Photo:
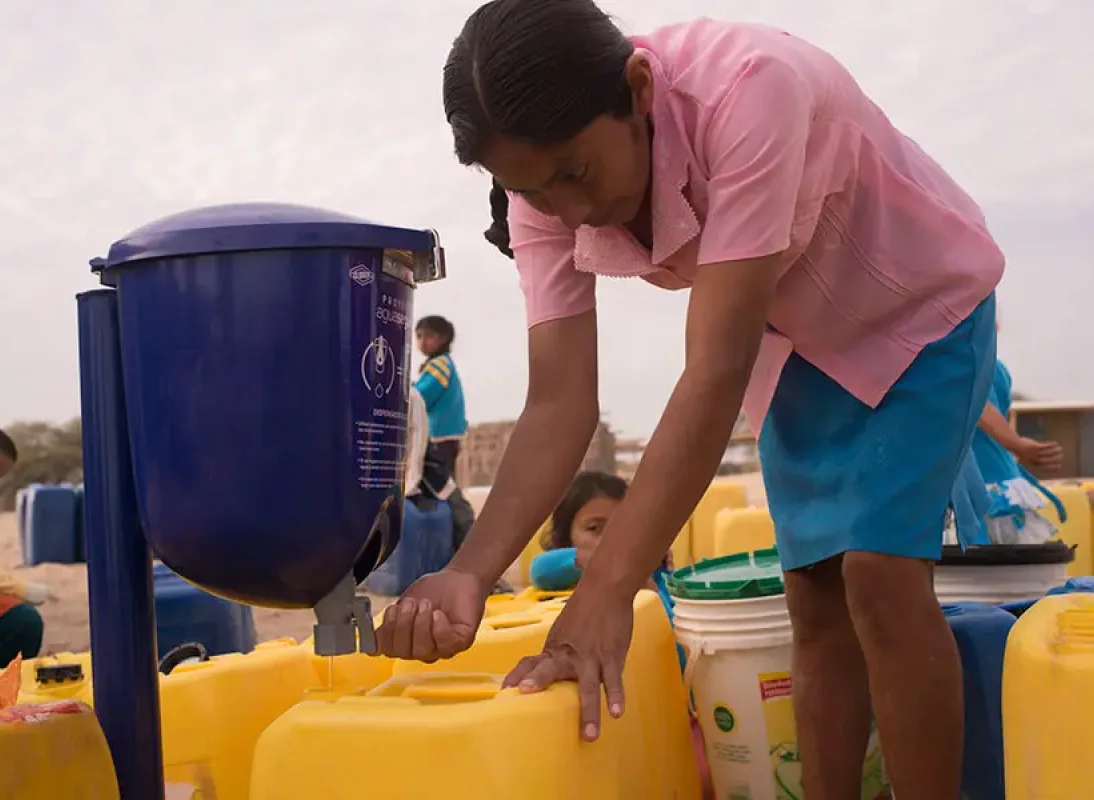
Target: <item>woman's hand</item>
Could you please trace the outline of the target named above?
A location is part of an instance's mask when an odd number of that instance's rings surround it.
[[[438,660],[449,658],[471,647],[484,613],[485,605],[490,590],[482,579],[472,573],[449,567],[438,572],[426,575],[414,582],[400,598],[386,609],[382,623],[376,634],[378,652],[386,656],[432,663]]]
[[[1055,441],[1041,441],[1030,438],[1024,437],[1020,439],[1020,445],[1016,454],[1023,461],[1035,468],[1052,472],[1057,471],[1062,467],[1063,455],[1062,447]]]
[[[599,590],[595,584],[586,586],[580,583],[550,630],[542,654],[523,658],[504,680],[505,687],[518,686],[522,692],[538,692],[559,681],[574,681],[578,683],[582,736],[590,742],[598,738],[601,724],[601,688],[603,684],[610,715],[617,718],[624,713],[625,703],[622,674],[633,631],[633,594]]]

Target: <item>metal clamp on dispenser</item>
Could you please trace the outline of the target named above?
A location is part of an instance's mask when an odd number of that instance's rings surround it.
[[[367,595],[358,592],[352,571],[325,597],[313,607],[317,622],[313,628],[315,654],[319,656],[333,656],[351,654],[357,652],[371,655],[376,653],[377,648],[370,601]]]

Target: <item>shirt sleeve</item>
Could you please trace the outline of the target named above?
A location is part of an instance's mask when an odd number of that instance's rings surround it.
[[[511,244],[526,306],[527,324],[529,328],[545,322],[579,315],[595,308],[595,276],[576,269],[574,261],[575,235],[560,222],[538,212],[519,196],[510,195],[509,222]]]
[[[716,106],[707,126],[704,144],[709,168],[708,211],[699,247],[698,264],[706,264],[762,257],[782,252],[790,246],[792,229],[799,212],[800,202],[812,194],[803,184],[815,103],[812,88],[793,66],[767,55],[753,60]]]
[[[427,409],[432,409],[447,389],[450,382],[450,373],[438,359],[431,359],[424,366],[415,383],[415,387],[421,395]]]

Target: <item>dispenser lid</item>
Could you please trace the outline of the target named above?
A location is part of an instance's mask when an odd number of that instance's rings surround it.
[[[674,597],[691,600],[725,600],[746,599],[773,596],[786,593],[777,548],[770,548],[700,561],[698,564],[675,571],[668,581],[669,591]]]
[[[437,245],[432,231],[384,226],[346,214],[306,206],[276,203],[245,203],[213,206],[189,210],[166,217],[138,228],[114,243],[105,259],[94,259],[91,263],[94,271],[150,260],[215,253],[279,249],[339,248],[371,248],[426,252],[433,251]]]

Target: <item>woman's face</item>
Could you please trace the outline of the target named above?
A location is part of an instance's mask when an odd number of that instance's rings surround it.
[[[576,564],[581,570],[586,568],[596,547],[599,543],[606,524],[619,505],[620,501],[604,496],[598,496],[586,503],[575,516],[571,529],[571,538],[576,551]]]
[[[650,136],[647,121],[653,98],[653,80],[649,64],[643,56],[635,54],[628,63],[627,75],[634,99],[634,113],[628,118],[601,115],[567,143],[543,148],[507,138],[498,139],[486,153],[483,164],[505,188],[521,195],[538,211],[560,219],[571,230],[586,225],[597,227],[628,224],[637,216],[644,202],[650,178]]]

